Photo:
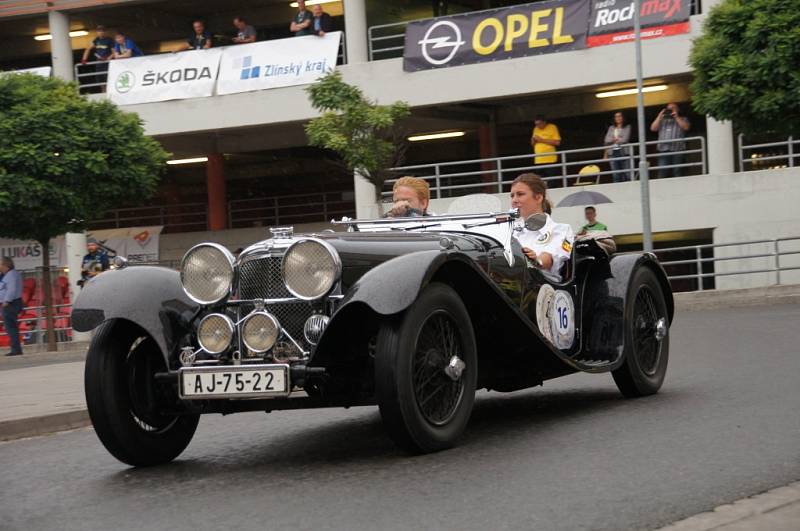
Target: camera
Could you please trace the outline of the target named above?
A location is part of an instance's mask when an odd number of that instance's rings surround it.
[[[667,118],[674,118],[673,113],[673,112],[670,108],[666,107],[668,108],[664,108],[664,117]]]

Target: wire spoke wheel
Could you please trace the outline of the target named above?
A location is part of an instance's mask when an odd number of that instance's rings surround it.
[[[646,375],[652,376],[656,373],[661,352],[661,343],[656,336],[656,328],[658,320],[662,317],[658,315],[654,298],[650,289],[647,285],[643,285],[637,294],[634,309],[634,328],[633,332],[635,353],[640,367]]]
[[[453,356],[461,357],[461,347],[456,326],[451,316],[443,309],[433,313],[425,322],[419,334],[412,362],[413,385],[417,405],[424,418],[432,424],[438,426],[446,424],[456,412],[464,391],[464,378],[459,378],[454,381],[444,371]]]

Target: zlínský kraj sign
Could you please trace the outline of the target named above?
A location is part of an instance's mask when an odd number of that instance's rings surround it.
[[[322,37],[315,36],[295,37],[228,47],[222,55],[217,91],[220,95],[237,93],[312,83],[331,70],[335,70],[342,32],[331,32]]]
[[[125,105],[212,96],[215,87],[222,49],[197,50],[175,53],[124,59],[111,61],[108,74],[107,91],[112,102],[121,105]]]
[[[585,0],[553,0],[408,23],[405,36],[404,70],[409,72],[430,69],[471,64],[585,48],[591,3]]]
[[[636,37],[633,30],[635,7],[636,3],[632,0],[592,0],[591,17],[587,45],[592,47],[632,41]],[[640,15],[643,39],[654,38],[690,32],[689,19],[691,12],[690,0],[643,0],[641,4]]]

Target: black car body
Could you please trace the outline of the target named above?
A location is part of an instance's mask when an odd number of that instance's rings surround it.
[[[652,253],[608,255],[593,240],[577,241],[561,283],[552,283],[527,262],[516,239],[511,238],[513,213],[345,224],[349,231],[296,235],[286,228],[274,231],[273,237],[250,246],[235,260],[223,247],[205,243],[187,252],[181,272],[146,266],[128,267],[96,277],[82,291],[73,311],[73,326],[80,331],[96,330],[87,359],[86,388],[90,415],[101,440],[118,459],[133,465],[159,464],[175,458],[191,440],[200,414],[378,404],[389,434],[401,446],[413,452],[435,451],[452,445],[467,423],[476,389],[511,391],[541,384],[547,380],[575,372],[611,372],[623,394],[630,397],[656,393],[664,378],[668,355],[668,327],[673,317],[673,299],[666,275]]]

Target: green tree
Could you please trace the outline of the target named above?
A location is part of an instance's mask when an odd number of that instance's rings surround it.
[[[709,13],[701,37],[695,40],[690,59],[694,72],[692,87],[694,108],[719,120],[732,120],[743,133],[771,132],[794,135],[800,131],[800,11],[797,0],[725,0]]]
[[[79,95],[75,85],[56,79],[27,74],[21,75],[0,75],[0,220],[0,237],[37,240],[46,251],[51,238],[82,226],[88,221],[123,203],[146,198],[153,194],[168,155],[156,141],[144,136],[142,125],[136,115],[122,112],[110,102],[92,102]],[[43,282],[48,330],[48,349],[55,350],[52,315],[49,252],[43,252]]]
[[[408,103],[396,102],[390,105],[380,105],[367,99],[360,89],[344,82],[339,72],[334,71],[328,74],[307,89],[312,107],[321,112],[321,116],[312,120],[306,127],[306,133],[311,145],[335,151],[339,154],[349,172],[358,172],[373,184],[379,194],[384,182],[389,176],[389,169],[400,164],[405,150],[405,136],[396,123],[410,113]]]

